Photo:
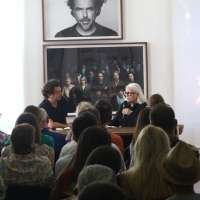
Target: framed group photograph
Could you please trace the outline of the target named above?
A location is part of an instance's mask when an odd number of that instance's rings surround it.
[[[42,0],[43,32],[43,41],[55,41],[84,40],[121,39],[123,38],[122,15],[122,0],[60,0]]]
[[[147,99],[148,93],[148,79],[147,52],[147,42],[142,42],[140,43],[98,44],[80,45],[44,45],[44,82],[50,79],[56,79],[60,81],[63,96],[68,101],[69,109],[69,113],[74,113],[77,104],[82,101],[88,101],[93,104],[100,99],[105,99],[111,102],[113,108],[113,112],[117,110],[120,104],[125,98],[124,91],[125,93],[125,86],[131,83],[138,83],[141,87]]]

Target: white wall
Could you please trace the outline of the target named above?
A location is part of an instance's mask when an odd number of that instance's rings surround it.
[[[182,37],[181,44],[177,43],[177,39],[174,34],[181,31],[179,25],[181,21],[180,16],[176,14],[180,8],[179,2],[187,2],[188,0],[135,0],[123,0],[123,13],[124,35],[124,40],[115,42],[148,42],[148,66],[149,74],[148,78],[149,86],[149,95],[156,93],[162,94],[167,103],[171,105],[175,110],[179,123],[183,123],[185,126],[185,130],[182,138],[200,147],[200,128],[197,121],[199,118],[199,106],[194,115],[189,110],[189,106],[192,104],[181,104],[177,102],[188,102],[190,98],[190,91],[191,87],[200,90],[199,85],[194,86],[194,80],[191,86],[190,84],[190,80],[186,79],[188,83],[184,83],[182,79],[184,72],[182,67],[187,67],[192,69],[199,64],[199,57],[196,52],[192,53],[194,48],[190,47],[191,53],[187,57],[187,51],[190,41],[185,43],[186,38]],[[23,75],[25,85],[21,89],[24,93],[24,99],[21,99],[25,106],[31,104],[38,105],[42,99],[42,96],[40,91],[43,84],[43,52],[42,45],[44,44],[42,38],[42,5],[41,0],[23,0],[25,7],[25,25],[24,66],[25,70]],[[200,50],[199,38],[195,34],[196,40],[195,44]],[[199,21],[200,12],[198,12],[196,7],[195,14]],[[179,62],[184,59],[187,65],[179,65]],[[190,3],[196,4],[197,0],[190,0]],[[113,43],[114,41],[101,41],[105,43],[109,42]],[[8,88],[11,92],[12,86],[8,86]],[[2,129],[6,126],[0,123]],[[198,69],[193,73],[198,74]],[[81,41],[77,42],[82,44],[85,42]],[[91,41],[91,43],[97,43],[97,41]],[[184,49],[184,53],[178,53]],[[172,17],[177,17],[177,20],[173,19]],[[16,98],[23,98],[23,96],[19,96]],[[182,80],[179,85],[178,83],[180,79]],[[14,117],[11,122],[14,124]],[[195,25],[199,28],[199,23]],[[187,112],[184,111],[187,106]],[[9,77],[7,74],[7,78],[9,81]],[[195,90],[191,93],[194,94]],[[68,44],[73,42],[67,42]]]

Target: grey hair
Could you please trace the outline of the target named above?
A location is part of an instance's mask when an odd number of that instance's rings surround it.
[[[42,108],[40,108],[41,112],[41,116],[42,122],[46,121],[48,116],[46,110]]]
[[[146,100],[144,96],[143,92],[139,84],[135,83],[131,83],[126,86],[126,87],[130,88],[132,91],[138,93],[139,96],[138,97],[136,102],[139,104],[144,103],[142,102],[146,102]]]
[[[75,113],[77,118],[78,115],[79,117],[79,112],[85,109],[90,108],[94,108],[94,106],[89,102],[84,101],[82,102],[81,102],[77,105]]]

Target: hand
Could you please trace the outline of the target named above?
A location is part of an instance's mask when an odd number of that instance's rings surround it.
[[[72,127],[72,123],[70,122],[66,125],[71,128]]]
[[[133,111],[128,108],[126,108],[122,110],[122,113],[125,115],[130,115]]]

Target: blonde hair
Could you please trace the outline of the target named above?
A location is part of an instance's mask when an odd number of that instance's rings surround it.
[[[135,162],[133,168],[135,175],[137,178],[137,182],[134,187],[137,192],[137,194],[135,194],[136,199],[144,200],[149,199],[155,199],[156,191],[159,184],[163,189],[163,192],[166,196],[167,198],[168,192],[167,187],[165,182],[161,175],[159,173],[156,166],[156,161],[160,153],[164,152],[162,151],[170,150],[170,146],[169,139],[167,135],[163,129],[156,127],[152,125],[149,125],[143,129],[140,133],[135,144]]]
[[[143,92],[139,84],[135,83],[131,83],[126,86],[126,87],[130,88],[132,91],[138,93],[138,97],[136,103],[140,104],[146,102],[146,100],[144,96]]]
[[[76,113],[76,118],[79,114],[79,112],[85,109],[90,108],[94,108],[94,106],[89,102],[84,101],[82,102],[81,102],[77,105],[75,113]]]

